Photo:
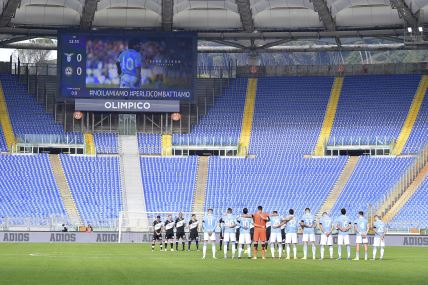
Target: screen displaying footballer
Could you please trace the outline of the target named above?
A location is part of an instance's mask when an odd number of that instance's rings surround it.
[[[161,99],[185,100],[192,98],[192,80],[196,71],[197,52],[196,48],[197,40],[195,33],[155,33],[122,31],[122,32],[61,33],[58,37],[60,74],[61,80],[61,92],[63,96],[94,98],[101,97]]]

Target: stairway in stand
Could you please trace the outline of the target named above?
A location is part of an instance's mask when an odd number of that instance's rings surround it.
[[[63,203],[69,219],[72,224],[77,225],[82,225],[82,221],[74,199],[72,194],[66,177],[63,169],[59,155],[54,155],[50,154],[49,157],[50,162],[52,171]]]
[[[136,135],[119,135],[119,142],[120,167],[122,187],[123,211],[128,215],[127,220],[127,229],[133,231],[147,231],[149,226],[146,212],[146,208],[141,173],[140,157],[138,149],[138,140]]]

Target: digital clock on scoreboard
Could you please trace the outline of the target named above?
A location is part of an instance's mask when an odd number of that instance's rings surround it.
[[[58,51],[60,79],[60,89],[62,96],[81,98],[131,98],[187,100],[192,98],[193,80],[196,70],[197,53],[196,48],[196,33],[161,33],[117,31],[83,33],[63,32],[58,35]]]

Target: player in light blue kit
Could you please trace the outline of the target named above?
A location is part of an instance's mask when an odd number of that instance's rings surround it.
[[[203,220],[204,243],[203,246],[203,260],[206,257],[207,243],[211,243],[212,245],[212,254],[214,259],[216,259],[216,249],[215,240],[216,242],[215,230],[217,225],[217,221],[213,214],[213,209],[208,209],[208,211]]]
[[[320,259],[323,260],[324,258],[324,246],[327,245],[329,246],[330,259],[334,258],[333,257],[333,238],[332,233],[334,228],[333,226],[333,222],[331,218],[327,213],[328,212],[324,212],[319,222],[319,229],[321,230],[320,247],[321,256]]]
[[[314,217],[311,213],[310,209],[306,207],[305,212],[306,213],[302,216],[300,224],[303,228],[303,247],[304,255],[303,260],[307,259],[308,247],[308,242],[312,243],[312,251],[313,259],[317,258],[316,257],[315,232],[316,222]]]
[[[374,216],[375,220],[373,227],[375,234],[373,246],[373,260],[376,260],[377,248],[380,247],[380,260],[383,260],[384,253],[385,241],[386,227],[384,223],[381,219],[380,216],[376,215],[375,218]]]
[[[240,231],[238,247],[238,258],[241,258],[244,244],[247,246],[247,255],[250,259],[251,257],[251,236],[250,232],[253,225],[253,220],[254,219],[250,218],[239,217],[239,218],[238,222]],[[246,215],[248,214],[248,210],[249,209],[245,208],[243,210],[243,214]]]
[[[227,215],[224,215],[222,219],[224,223],[224,230],[223,237],[224,245],[223,243],[224,255],[225,260],[227,257],[227,252],[228,246],[231,246],[232,254],[232,259],[234,258],[235,254],[236,246],[235,248],[236,238],[236,234],[235,227],[237,226],[237,222],[236,218],[232,213],[232,209],[228,207],[226,214]]]
[[[346,215],[346,209],[342,208],[341,211],[341,216],[338,217],[336,221],[336,227],[338,230],[338,260],[341,260],[342,252],[342,245],[346,245],[347,249],[347,260],[351,259],[350,258],[351,251],[349,237],[349,232],[352,227],[352,225],[351,221]]]
[[[297,234],[299,225],[298,220],[298,218],[294,216],[294,210],[290,208],[289,212],[289,216],[287,217],[286,226],[286,251],[287,255],[286,259],[290,259],[290,244],[293,244],[293,253],[294,259],[297,259],[297,245],[298,241]]]
[[[139,45],[136,40],[131,40],[128,45],[128,48],[122,51],[119,56],[116,63],[117,68],[120,79],[120,88],[140,88],[142,59],[141,55],[138,51]]]
[[[278,258],[280,259],[282,255],[282,237],[281,230],[282,222],[283,220],[281,216],[279,216],[277,211],[273,211],[271,216],[270,217],[271,225],[270,246],[272,258],[275,258],[275,245],[279,246],[278,247]]]
[[[368,260],[368,240],[367,236],[369,229],[369,225],[368,220],[364,217],[364,213],[365,212],[361,211],[358,213],[358,217],[354,222],[354,227],[356,235],[356,256],[354,260],[359,260],[360,246],[360,244],[364,244],[365,258],[365,260]]]

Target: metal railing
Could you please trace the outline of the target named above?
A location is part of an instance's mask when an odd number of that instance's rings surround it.
[[[387,194],[384,195],[380,201],[376,203],[377,212],[382,215],[388,212],[394,204],[403,194],[414,181],[424,167],[428,162],[428,141],[423,148],[416,157],[411,166],[403,173],[398,181]]]
[[[256,68],[249,66],[237,66],[236,70],[237,76],[246,77],[281,76],[339,76],[360,75],[393,74],[425,73],[428,73],[428,62],[420,62],[418,63],[394,63],[372,64],[354,64],[332,65],[273,65],[257,66]]]
[[[56,145],[74,145],[79,144],[84,145],[82,134],[75,134],[69,133],[71,134],[63,134],[59,135],[55,134],[31,134],[17,135],[17,143],[28,144],[35,144]]]

